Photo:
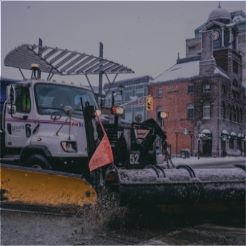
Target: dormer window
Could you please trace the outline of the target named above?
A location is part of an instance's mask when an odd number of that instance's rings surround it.
[[[238,63],[235,61],[233,61],[233,72],[236,74],[238,74]]]
[[[204,93],[208,93],[211,92],[211,85],[209,84],[204,84],[203,87],[203,91]]]
[[[189,84],[187,89],[188,93],[193,93],[194,89],[194,88],[193,84]]]
[[[160,87],[158,89],[157,87],[156,94],[157,99],[158,98],[162,98],[163,94],[163,89],[164,88]]]
[[[195,105],[191,104],[187,106],[187,119],[192,120],[194,117],[194,106]]]

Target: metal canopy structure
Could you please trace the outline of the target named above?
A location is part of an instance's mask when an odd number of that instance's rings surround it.
[[[42,39],[39,38],[39,42],[38,45],[34,44],[24,44],[19,46],[7,54],[4,61],[5,66],[14,67],[19,69],[24,79],[26,79],[22,71],[22,69],[30,70],[33,63],[34,64],[38,64],[40,71],[44,73],[48,73],[47,80],[51,80],[54,75],[84,75],[94,95],[96,95],[89,79],[88,75],[99,75],[99,92],[97,98],[98,102],[102,107],[102,75],[105,75],[109,84],[109,88],[106,94],[108,94],[109,90],[119,74],[134,73],[131,69],[110,60],[103,58],[103,45],[104,44],[100,43],[100,53],[99,57],[65,49],[58,48],[54,48],[47,46],[42,46]],[[114,74],[114,78],[110,81],[108,74]]]
[[[20,69],[30,69],[31,64],[38,64],[40,68],[41,72],[47,73],[53,76],[54,74],[63,75],[93,75],[102,73],[107,74],[113,74],[134,73],[134,71],[127,67],[106,59],[99,57],[65,49],[55,48],[44,46],[37,45],[23,44],[8,53],[5,58],[4,62],[5,66],[14,67]]]

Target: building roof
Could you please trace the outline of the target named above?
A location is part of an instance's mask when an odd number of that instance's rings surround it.
[[[227,20],[231,21],[231,16],[230,12],[229,12],[226,10],[222,8],[221,7],[219,3],[219,6],[211,12],[208,18],[208,21],[216,20],[221,19]]]
[[[168,82],[179,79],[186,79],[190,78],[199,77],[199,60],[193,61],[191,59],[191,61],[183,63],[179,63],[174,65],[157,76],[151,83],[166,82]],[[230,79],[226,74],[226,73],[216,66],[215,71],[214,69],[214,74],[219,74],[224,77],[228,79]]]
[[[116,81],[111,85],[110,84],[106,84],[104,85],[104,89],[106,89],[110,87],[111,88],[113,88],[121,86],[129,86],[138,84],[147,83],[152,80],[154,79],[150,76],[148,75],[144,75],[146,76],[143,76],[127,79]]]

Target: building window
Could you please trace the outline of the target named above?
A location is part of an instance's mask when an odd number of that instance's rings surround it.
[[[156,93],[157,98],[161,98],[163,95],[163,89],[164,88],[161,87],[157,88]]]
[[[234,138],[232,137],[230,137],[229,142],[229,147],[230,149],[234,149]]]
[[[204,103],[203,108],[203,119],[210,119],[211,115],[211,108],[210,103]]]
[[[134,89],[132,88],[128,88],[123,91],[124,97],[124,101],[130,101],[132,96],[133,96]]]
[[[144,96],[145,94],[145,88],[143,87],[137,87],[135,91],[135,96],[140,97]]]
[[[227,46],[229,45],[230,37],[230,33],[228,29],[225,29],[224,32],[224,45]]]
[[[229,106],[229,118],[231,122],[232,120],[232,106]]]
[[[233,72],[236,74],[238,74],[238,63],[235,61],[233,61]]]
[[[188,105],[187,110],[187,119],[192,120],[194,117],[194,106],[195,105],[192,104]]]
[[[194,86],[192,85],[188,85],[187,92],[189,93],[193,93],[194,89]]]
[[[223,95],[226,95],[226,86],[224,85],[222,85],[222,91]]]
[[[240,109],[239,112],[239,120],[241,124],[243,120],[243,118],[242,109]]]
[[[246,35],[244,34],[242,34],[238,36],[238,43],[245,43],[246,41]]]
[[[224,119],[226,119],[226,107],[224,102],[223,101],[222,106],[221,117]]]
[[[203,92],[205,93],[209,93],[211,90],[211,85],[209,84],[204,84],[203,87]]]
[[[233,121],[236,122],[237,122],[237,114],[236,109],[237,108],[233,107]]]

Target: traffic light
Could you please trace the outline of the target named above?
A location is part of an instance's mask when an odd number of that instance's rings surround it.
[[[148,111],[152,111],[153,109],[153,97],[150,95],[146,97],[146,110]]]

